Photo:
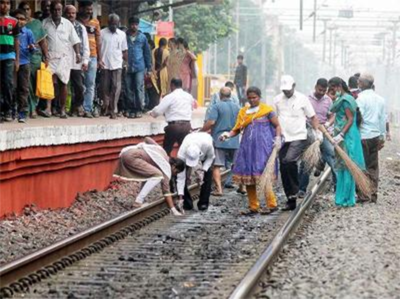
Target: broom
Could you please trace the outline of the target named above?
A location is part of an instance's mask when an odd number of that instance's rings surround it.
[[[343,161],[353,177],[355,181],[356,185],[362,194],[370,198],[372,193],[371,182],[361,169],[356,165],[342,148],[337,144],[335,142],[324,126],[320,124],[319,129],[332,144],[340,157]]]
[[[305,168],[307,172],[309,171],[318,164],[321,159],[321,152],[320,148],[321,142],[320,140],[316,140],[311,144],[303,154],[302,157],[303,163],[304,161]]]
[[[273,194],[273,183],[275,179],[275,166],[277,155],[279,151],[279,148],[275,145],[268,160],[265,168],[262,174],[260,181],[260,187],[263,192],[264,192],[265,198],[269,198],[268,197],[272,192]]]

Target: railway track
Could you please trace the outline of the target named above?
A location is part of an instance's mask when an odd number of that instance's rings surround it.
[[[238,217],[239,202],[246,202],[245,197],[232,192],[223,198],[214,198],[208,212],[191,212],[180,218],[166,217],[168,210],[162,201],[155,202],[147,207],[128,213],[83,233],[0,268],[1,297],[12,296],[24,298],[194,298],[202,297],[215,298],[248,298],[261,275],[270,264],[290,235],[300,223],[303,216],[328,177],[329,172],[326,172],[294,213],[275,213],[269,216]],[[198,186],[192,186],[191,191],[195,196],[198,191]]]

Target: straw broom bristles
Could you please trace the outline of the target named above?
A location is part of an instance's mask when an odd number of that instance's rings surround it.
[[[303,163],[304,161],[306,171],[309,171],[318,164],[321,159],[321,152],[320,148],[321,142],[320,140],[316,140],[311,144],[303,154],[302,157]]]
[[[335,143],[332,137],[325,128],[325,127],[320,124],[319,129],[333,145],[336,151],[345,164],[348,169],[352,175],[355,181],[356,185],[363,195],[367,196],[369,198],[371,197],[372,189],[371,181],[369,179],[365,174],[351,159],[347,154],[339,145]]]
[[[266,198],[271,194],[273,193],[273,183],[275,180],[275,166],[277,155],[279,150],[277,146],[274,146],[274,147],[269,158],[260,180],[260,187],[261,189],[264,193]]]

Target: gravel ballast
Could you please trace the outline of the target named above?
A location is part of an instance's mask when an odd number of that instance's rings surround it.
[[[33,206],[26,207],[21,216],[11,216],[0,221],[0,265],[19,258],[71,236],[91,227],[102,223],[132,209],[133,202],[140,189],[140,183],[132,182],[113,181],[106,191],[98,191],[94,190],[86,192],[82,194],[78,194],[74,202],[69,208],[52,210],[41,210]],[[150,202],[162,197],[161,189],[158,187],[149,194],[148,199]]]
[[[359,204],[352,208],[340,208],[335,206],[333,195],[326,194],[320,197],[314,205],[312,216],[307,222],[305,226],[286,246],[273,267],[260,283],[261,289],[254,295],[258,298],[400,298],[400,187],[400,151],[396,146],[398,142],[387,143],[385,148],[380,155],[381,177],[378,204],[371,203]]]

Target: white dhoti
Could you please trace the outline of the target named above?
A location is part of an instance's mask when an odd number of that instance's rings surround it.
[[[70,74],[72,66],[72,57],[69,55],[52,55],[50,54],[49,64],[49,68],[53,75],[56,75],[64,84],[68,84],[68,83],[70,79]]]

